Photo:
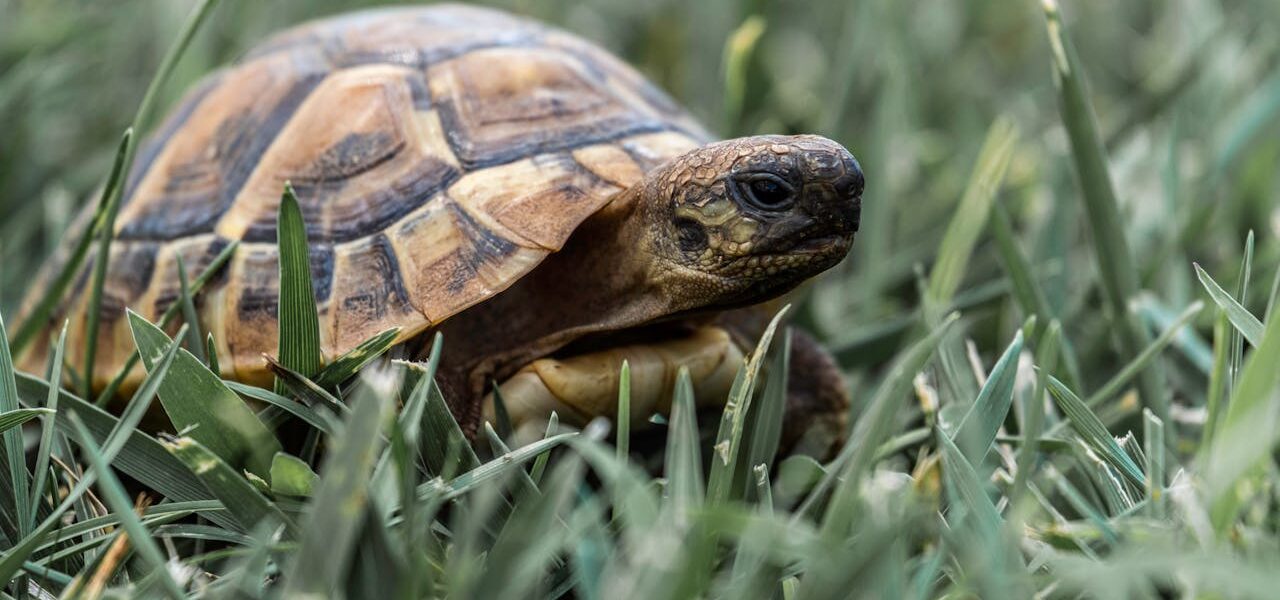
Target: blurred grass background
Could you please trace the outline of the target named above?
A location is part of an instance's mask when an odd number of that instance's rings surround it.
[[[929,266],[962,192],[988,125],[999,115],[1009,115],[1022,132],[1002,195],[1052,308],[1079,349],[1084,373],[1115,362],[1108,322],[1100,316],[1095,270],[1049,67],[1051,55],[1039,3],[865,0],[655,2],[518,0],[491,4],[548,21],[602,44],[637,66],[721,135],[809,132],[830,136],[854,150],[869,176],[862,233],[847,264],[816,287],[806,322],[834,344],[851,367],[878,361],[896,349],[902,317],[917,305],[913,269]],[[1238,264],[1246,230],[1260,234],[1255,267],[1268,274],[1277,264],[1277,168],[1280,156],[1280,4],[1266,0],[1177,2],[1069,3],[1063,12],[1088,76],[1131,246],[1146,289],[1155,290],[1159,307],[1183,306],[1197,294],[1190,262],[1198,260],[1230,288],[1235,282],[1216,265]],[[129,0],[107,3],[1,0],[0,10],[0,271],[0,309],[10,316],[38,263],[59,240],[66,223],[104,178],[120,134],[192,2]],[[214,14],[162,92],[163,107],[203,74],[238,57],[274,29],[375,2],[325,0],[313,2],[229,2]],[[959,301],[978,307],[968,315],[989,319],[971,331],[987,354],[1018,325],[996,253],[984,237],[975,254]],[[726,89],[726,46],[735,31],[756,42],[741,58],[740,103]],[[1254,285],[1245,305],[1257,309],[1266,300],[1266,285]]]
[[[1161,590],[1180,589],[1189,597],[1252,597],[1275,588],[1278,473],[1275,463],[1258,460],[1275,447],[1276,364],[1280,364],[1280,321],[1252,322],[1225,297],[1247,286],[1242,302],[1255,315],[1269,316],[1279,258],[1280,4],[1273,1],[1070,2],[1061,9],[1088,86],[1118,205],[1117,219],[1097,179],[1084,195],[1074,170],[1098,155],[1078,143],[1083,119],[1065,119],[1052,65],[1065,65],[1039,2],[868,1],[523,2],[498,5],[560,25],[623,55],[722,135],[811,132],[833,137],[855,152],[869,176],[861,232],[849,261],[806,290],[797,320],[823,337],[848,370],[863,417],[844,458],[826,467],[794,461],[777,472],[778,491],[800,469],[826,474],[804,504],[761,520],[764,548],[802,548],[803,587],[817,597],[844,597],[843,578],[864,575],[886,597],[903,597],[909,575],[919,595],[1026,597],[1016,585],[1033,584],[1045,597],[1161,597]],[[117,141],[193,2],[139,0],[105,3],[0,0],[0,309],[9,317],[39,263],[108,169]],[[223,1],[162,92],[162,106],[206,72],[239,56],[274,29],[357,7],[360,2]],[[660,488],[680,530],[691,514],[700,528],[737,513],[717,511],[733,467],[713,469],[704,512],[697,454],[667,453],[666,488],[648,479],[631,490],[614,481],[603,486],[635,503]],[[462,510],[444,579],[460,588],[506,581],[477,574],[538,556],[471,545],[497,493],[489,489]],[[571,535],[581,594],[600,576],[598,551],[626,558],[634,534],[644,557],[668,555],[664,530],[631,523],[614,542],[602,523]],[[666,586],[665,566],[706,585],[716,554],[693,543],[676,566],[637,562],[629,573]],[[1226,290],[1216,300],[1254,349],[1243,371],[1240,341],[1219,309],[1182,311],[1217,285],[1195,276],[1197,262]],[[1158,414],[1139,417],[1137,400],[1123,389],[1157,355],[1159,397],[1141,399]],[[751,537],[743,535],[726,589],[773,593],[753,582]],[[1035,409],[1046,381],[1031,369],[1022,326],[1028,313],[1042,320],[1025,336],[1039,366],[1060,376],[1046,415]],[[323,565],[334,520],[319,520],[296,565]],[[551,536],[553,520],[519,514],[503,543],[529,551],[521,527]],[[549,477],[545,499],[577,489],[583,514],[598,501],[577,484],[580,474]],[[1123,234],[1137,275],[1101,273],[1124,257],[1099,251],[1119,246],[1098,213]],[[1114,314],[1117,298],[1157,343],[1126,341],[1128,317]],[[752,457],[751,468],[765,469],[754,501],[772,514],[767,457]],[[940,329],[950,308],[962,309],[959,337]],[[672,428],[671,448],[694,447],[692,429]],[[381,409],[366,400],[360,422],[374,430]],[[795,573],[762,571],[785,594]],[[588,433],[576,451],[590,457],[603,433]],[[1224,421],[1213,444],[1202,426],[1221,414]],[[430,524],[439,505],[409,502]],[[1112,439],[1124,431],[1142,432],[1145,445]],[[895,355],[903,367],[882,380],[882,364]],[[947,510],[910,499],[936,499],[947,487]],[[1019,278],[1018,250],[1028,258],[1030,283]],[[557,461],[553,469],[573,474],[574,460]],[[985,484],[1007,491],[988,503]],[[820,538],[808,523],[822,509]],[[1076,157],[1063,120],[1074,123]],[[1180,312],[1197,326],[1178,332]],[[935,346],[940,359],[919,378]],[[188,526],[168,534],[209,535]],[[1244,250],[1249,231],[1257,238],[1251,255]],[[1164,519],[1172,497],[1178,517]],[[118,497],[115,515],[131,514]],[[933,335],[909,348],[926,328]],[[1017,436],[1000,433],[1015,421]]]

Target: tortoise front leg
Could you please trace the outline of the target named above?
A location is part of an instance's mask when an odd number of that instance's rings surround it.
[[[498,385],[513,427],[529,423],[544,423],[553,410],[563,423],[580,427],[597,417],[616,418],[621,364],[627,360],[631,371],[630,404],[633,427],[643,427],[653,413],[669,414],[674,386],[681,366],[688,368],[695,395],[700,406],[723,405],[743,358],[742,352],[727,332],[717,327],[701,327],[684,337],[647,343],[625,345],[567,357],[537,359]],[[496,419],[493,398],[490,393],[483,400],[483,418],[490,421]]]

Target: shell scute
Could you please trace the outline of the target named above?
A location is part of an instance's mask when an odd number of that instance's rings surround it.
[[[218,221],[231,206],[279,131],[289,122],[300,105],[323,78],[323,72],[281,59],[256,62],[239,69],[234,77],[228,77],[200,102],[198,112],[168,140],[139,184],[130,203],[122,209],[117,225],[117,237],[123,240],[168,240],[211,232]]]

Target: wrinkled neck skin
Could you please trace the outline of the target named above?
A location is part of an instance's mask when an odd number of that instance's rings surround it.
[[[609,203],[580,226],[561,249],[505,291],[445,321],[438,330],[444,337],[441,376],[450,382],[456,406],[471,408],[495,380],[500,381],[531,361],[551,353],[582,336],[600,331],[613,331],[641,325],[656,316],[671,314],[679,309],[652,275],[656,267],[645,219],[633,218],[643,184],[618,193]]]

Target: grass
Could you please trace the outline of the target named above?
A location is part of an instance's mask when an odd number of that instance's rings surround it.
[[[63,356],[91,356],[96,348],[54,339],[47,373],[15,373],[10,356],[48,333],[37,326],[84,268],[108,269],[100,249],[135,151],[135,137],[194,79],[240,54],[270,30],[360,3],[127,2],[104,6],[51,2],[0,6],[0,291],[0,588],[6,597],[407,597],[1044,598],[1271,597],[1280,581],[1276,502],[1280,323],[1275,317],[1280,247],[1275,241],[1280,153],[1280,36],[1270,2],[1109,4],[893,2],[731,2],[637,5],[616,0],[508,4],[598,40],[637,66],[723,135],[815,131],[850,146],[869,175],[862,230],[850,260],[804,290],[749,356],[721,415],[696,414],[688,379],[675,381],[675,413],[657,424],[660,444],[646,444],[648,415],[632,415],[628,370],[618,395],[620,422],[512,433],[501,422],[484,429],[474,447],[465,440],[433,378],[451,343],[438,337],[424,361],[387,360],[393,330],[323,364],[318,356],[306,260],[283,260],[278,387],[269,391],[222,380],[207,330],[189,320],[201,292],[235,248],[181,285],[182,297],[154,325],[134,315],[130,324],[147,377],[124,409],[108,413],[78,385],[65,386]],[[835,350],[855,394],[847,443],[830,462],[777,454],[793,328],[804,328]],[[70,220],[69,198],[87,198],[104,226],[87,228],[25,322],[16,305]],[[278,239],[285,255],[305,257],[303,220],[286,196]],[[174,436],[140,425],[147,414],[168,417]]]

